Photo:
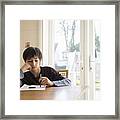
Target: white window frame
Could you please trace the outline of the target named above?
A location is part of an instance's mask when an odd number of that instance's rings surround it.
[[[54,26],[53,28],[54,21],[52,20],[43,20],[43,45],[42,49],[43,55],[43,65],[46,66],[50,66],[54,67]]]
[[[82,94],[82,99],[88,99],[90,100],[95,98],[95,81],[94,74],[95,70],[94,67],[95,67],[93,63],[95,63],[94,60],[94,55],[93,57],[94,50],[93,52],[95,46],[93,46],[92,42],[94,38],[93,34],[94,32],[93,21],[91,20],[80,20],[80,68],[81,66],[80,74],[80,78],[81,90],[85,91],[83,95]],[[43,20],[43,39],[42,44],[43,62],[43,66],[50,66],[55,67],[54,64],[54,33],[55,35],[54,28],[54,20]],[[92,64],[92,68],[93,72],[90,71],[90,68]],[[92,47],[92,51],[91,49]],[[92,59],[91,57],[92,55]]]
[[[81,65],[80,63],[81,68],[80,73],[81,79],[80,77],[81,81],[81,90],[84,90],[85,91],[83,95],[82,94],[82,99],[93,100],[95,97],[95,53],[94,55],[95,48],[95,44],[94,39],[95,41],[94,34],[94,27],[93,20],[81,20],[80,23],[80,51],[81,51],[80,54],[80,61]]]

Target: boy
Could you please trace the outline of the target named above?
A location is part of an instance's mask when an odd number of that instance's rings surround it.
[[[40,66],[42,57],[42,54],[39,48],[33,47],[28,47],[28,49],[27,47],[23,53],[23,57],[25,64],[21,67],[20,72],[20,88],[23,84],[32,85],[37,85],[41,84],[42,85],[46,85],[47,87],[58,86],[67,86],[71,84],[71,81],[67,78],[65,78],[54,69],[50,67],[44,67]],[[42,75],[42,80],[41,78]]]

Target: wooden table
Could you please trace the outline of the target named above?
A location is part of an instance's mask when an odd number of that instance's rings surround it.
[[[81,95],[80,92],[80,87],[78,86],[66,86],[62,87],[50,87],[45,89],[47,90],[37,90],[31,91],[33,90],[24,91],[20,91],[20,99],[23,100],[79,100]]]

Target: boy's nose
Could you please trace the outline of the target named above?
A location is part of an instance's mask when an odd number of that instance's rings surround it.
[[[35,66],[35,61],[32,61],[32,66]]]

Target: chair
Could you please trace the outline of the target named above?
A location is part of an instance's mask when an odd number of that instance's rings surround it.
[[[58,71],[60,75],[61,74],[63,77],[68,78],[68,70],[64,69],[65,70],[60,70]]]

